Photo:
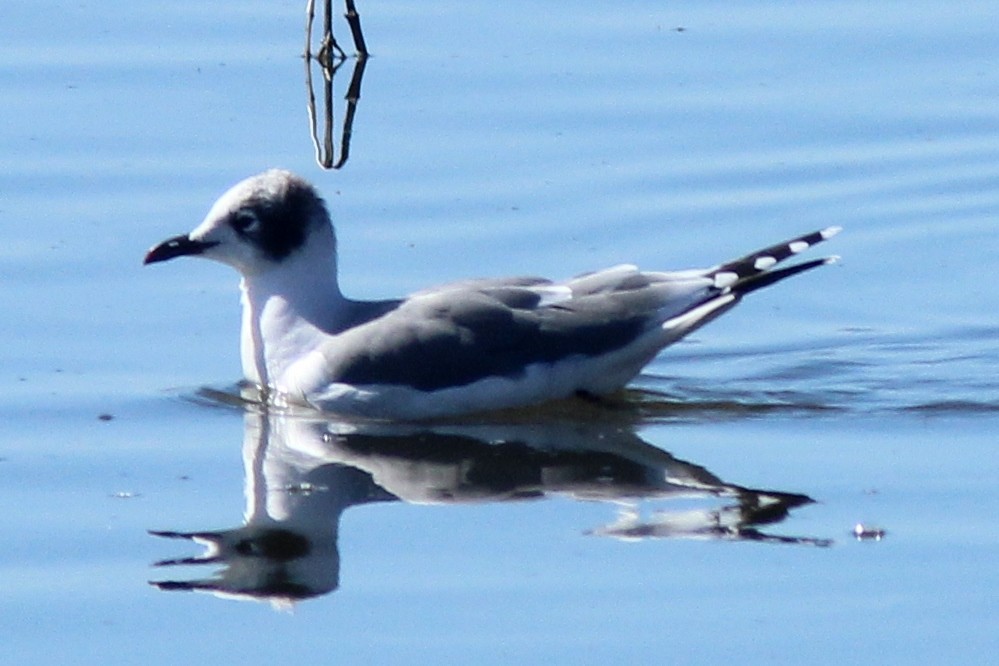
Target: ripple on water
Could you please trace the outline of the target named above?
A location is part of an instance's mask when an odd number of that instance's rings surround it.
[[[783,349],[763,346],[721,350],[710,354],[675,354],[669,357],[671,375],[644,374],[639,384],[643,387],[642,410],[661,416],[671,412],[686,418],[710,418],[768,414],[809,415],[826,412],[878,413],[890,412],[928,415],[991,414],[999,410],[999,379],[982,368],[995,367],[999,356],[999,331],[991,327],[964,327],[950,330],[907,332],[888,332],[869,329],[841,331],[837,336]]]

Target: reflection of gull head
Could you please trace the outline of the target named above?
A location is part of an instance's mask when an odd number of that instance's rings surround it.
[[[196,532],[154,531],[155,536],[190,540],[207,547],[202,556],[163,560],[157,566],[214,565],[220,567],[212,577],[184,581],[174,580],[153,582],[159,589],[210,592],[218,596],[267,601],[284,608],[295,601],[327,593],[337,588],[339,579],[338,524],[342,512],[355,504],[393,499],[375,486],[364,472],[317,457],[315,443],[296,439],[318,437],[313,431],[296,428],[296,419],[272,419],[259,414],[248,414],[245,421],[243,454],[245,473],[246,508],[244,525],[235,529]]]
[[[203,556],[163,560],[156,566],[219,564],[223,567],[215,577],[184,581],[158,581],[153,583],[158,589],[211,592],[219,596],[246,599],[267,600],[278,606],[287,606],[296,601],[330,592],[338,586],[339,558],[335,540],[311,540],[305,535],[279,527],[249,525],[243,528],[213,532],[151,532],[154,536],[188,539],[205,546],[207,550]]]

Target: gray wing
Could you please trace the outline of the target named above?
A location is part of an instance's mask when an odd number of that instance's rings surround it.
[[[703,299],[705,289],[712,289],[712,281],[702,275],[697,277],[642,273],[631,265],[581,276],[560,284],[537,278],[522,278],[455,283],[415,294],[390,311],[341,334],[321,351],[330,363],[331,380],[354,384],[387,384],[404,385],[427,391],[468,384],[489,376],[519,377],[529,364],[550,363],[572,356],[594,356],[622,348],[675,312],[680,312]]]
[[[362,323],[340,334],[321,350],[330,363],[331,380],[355,384],[384,384],[405,385],[427,391],[465,385],[489,376],[519,377],[530,364],[551,363],[573,356],[595,356],[623,348],[656,326],[672,329],[658,341],[661,347],[690,333],[735,305],[742,296],[834,260],[828,257],[773,270],[773,266],[837,234],[839,227],[830,227],[777,244],[708,269],[676,272],[641,272],[634,266],[624,265],[576,277],[561,284],[531,277],[460,282],[420,292],[403,301],[372,304]]]

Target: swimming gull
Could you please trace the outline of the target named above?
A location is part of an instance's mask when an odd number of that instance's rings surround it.
[[[232,266],[241,274],[242,307],[241,358],[245,379],[261,388],[272,402],[307,406],[339,415],[381,419],[422,419],[529,405],[576,395],[604,395],[623,388],[658,352],[732,308],[747,294],[836,259],[830,256],[775,269],[774,265],[838,233],[839,226],[810,233],[710,268],[667,272],[648,272],[631,265],[621,265],[557,282],[535,277],[466,280],[421,291],[400,299],[364,301],[345,298],[338,285],[335,235],[325,203],[311,184],[290,172],[274,169],[243,180],[220,197],[197,229],[155,245],[145,256],[146,265],[183,256],[201,256]]]

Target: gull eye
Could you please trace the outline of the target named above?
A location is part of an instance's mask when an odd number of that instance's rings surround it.
[[[230,224],[238,234],[243,235],[253,232],[259,224],[259,219],[253,212],[246,210],[241,210],[233,213],[230,219]]]

